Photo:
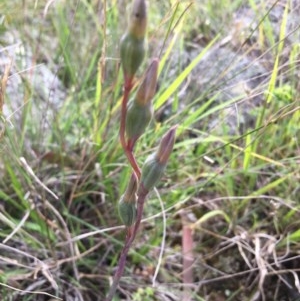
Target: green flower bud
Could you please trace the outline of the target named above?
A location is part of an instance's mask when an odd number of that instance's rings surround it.
[[[126,121],[126,125],[125,129],[128,141],[128,147],[132,150],[137,139],[144,133],[145,129],[148,125],[153,115],[153,109],[151,101],[156,91],[157,81],[158,63],[159,63],[158,59],[153,59],[152,62],[146,72],[141,84],[138,89],[136,94],[134,100],[129,103],[127,110]]]
[[[134,37],[131,33],[127,33],[122,37],[120,47],[121,62],[124,74],[125,79],[132,79],[137,71],[143,60],[145,55],[146,49],[146,43],[144,38],[138,38]]]
[[[162,176],[166,166],[166,164],[162,164],[157,160],[155,152],[147,158],[142,168],[141,175],[141,183],[146,190],[149,191],[156,185]]]
[[[143,134],[150,121],[152,118],[153,113],[153,109],[151,103],[150,104],[145,106],[141,105],[140,105],[135,101],[131,101],[128,105],[128,107],[126,117],[126,126],[125,128],[128,141],[133,141],[133,145],[137,139]]]
[[[134,0],[129,20],[128,29],[127,31],[121,39],[120,47],[121,55],[121,62],[123,69],[125,79],[132,80],[137,70],[141,64],[145,55],[146,49],[146,44],[145,39],[147,24],[147,9],[145,0]]]
[[[136,197],[137,185],[137,177],[134,172],[131,176],[129,183],[124,194],[122,195],[120,200],[118,204],[118,209],[119,215],[123,223],[127,226],[131,226],[135,223],[136,219],[137,212],[136,205],[137,195]]]
[[[154,187],[158,182],[162,176],[166,166],[167,162],[172,151],[175,140],[175,135],[177,126],[174,126],[164,135],[156,152],[148,157],[145,162],[142,168],[141,177],[141,183],[144,188],[148,191]]]
[[[119,215],[121,219],[125,226],[131,226],[135,223],[136,219],[137,211],[136,207],[136,203],[126,202],[123,195],[120,200],[118,206]]]

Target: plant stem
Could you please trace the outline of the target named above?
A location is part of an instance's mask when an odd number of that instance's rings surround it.
[[[127,111],[127,105],[129,97],[130,92],[132,88],[132,80],[130,77],[129,79],[125,79],[124,90],[123,98],[122,100],[121,117],[119,135],[121,144],[129,162],[137,176],[139,180],[140,179],[141,173],[140,169],[137,163],[132,151],[129,147],[126,141],[125,136],[126,117]]]
[[[121,253],[118,263],[118,267],[113,279],[113,282],[111,286],[107,297],[104,301],[111,301],[117,289],[120,280],[123,274],[126,262],[126,259],[130,248],[135,238],[141,222],[144,204],[148,193],[148,191],[144,189],[142,185],[141,186],[138,192],[137,209],[137,218],[133,231],[131,235],[126,235],[125,245],[124,246]]]

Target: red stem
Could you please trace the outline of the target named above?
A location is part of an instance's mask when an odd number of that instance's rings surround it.
[[[120,280],[123,274],[126,262],[126,259],[131,246],[135,238],[141,222],[143,210],[144,205],[148,191],[143,188],[143,186],[141,186],[138,193],[137,208],[137,219],[135,224],[134,227],[132,235],[126,235],[126,239],[125,244],[122,250],[118,263],[118,267],[116,272],[114,276],[112,285],[111,285],[109,293],[105,301],[111,301],[117,289]]]
[[[140,169],[138,165],[131,149],[129,145],[127,144],[125,136],[126,117],[127,111],[127,105],[129,97],[130,92],[132,88],[132,78],[127,78],[129,79],[125,79],[124,89],[123,100],[122,98],[121,117],[119,135],[121,144],[129,162],[137,176],[139,180],[140,179],[141,173]]]
[[[117,289],[120,280],[124,272],[126,261],[127,256],[131,246],[136,236],[142,217],[144,203],[148,192],[141,186],[138,192],[137,209],[137,217],[136,222],[133,229],[126,229],[128,230],[126,235],[125,244],[122,250],[118,263],[118,267],[113,279],[113,282],[111,286],[107,297],[104,301],[111,301],[113,298]],[[121,144],[124,151],[127,157],[129,162],[137,176],[140,180],[141,172],[135,158],[133,154],[133,145],[131,145],[130,141],[126,142],[125,133],[127,106],[128,101],[130,92],[132,88],[132,78],[125,78],[124,91],[122,102],[121,113],[121,117],[119,135]]]

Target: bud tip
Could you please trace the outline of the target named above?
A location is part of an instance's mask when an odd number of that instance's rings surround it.
[[[171,127],[167,133],[165,134],[161,140],[159,147],[157,151],[156,157],[159,162],[163,164],[166,164],[173,149],[173,148],[175,141],[175,137],[176,131],[178,126],[176,125],[172,127]]]

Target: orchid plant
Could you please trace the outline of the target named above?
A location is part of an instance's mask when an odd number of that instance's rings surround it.
[[[145,56],[146,50],[147,8],[145,0],[133,0],[128,27],[120,42],[120,52],[121,62],[124,78],[124,89],[121,110],[120,128],[119,133],[121,145],[132,169],[132,173],[127,187],[118,204],[118,209],[120,217],[126,228],[126,239],[118,262],[118,266],[114,276],[113,281],[105,301],[111,301],[116,292],[120,280],[123,274],[126,262],[127,255],[139,229],[143,213],[144,204],[149,193],[161,179],[174,145],[175,140],[176,126],[173,126],[162,138],[156,151],[146,159],[141,169],[139,167],[135,158],[134,151],[134,147],[140,136],[144,134],[152,118],[153,114],[152,100],[156,92],[158,72],[159,60],[154,58],[147,69],[135,94],[129,102],[129,100],[135,81],[135,76]]]

